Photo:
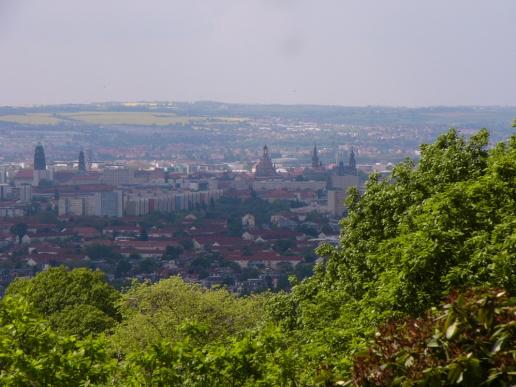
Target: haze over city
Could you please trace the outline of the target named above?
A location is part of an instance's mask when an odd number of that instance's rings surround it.
[[[480,1],[476,0],[391,1],[351,0],[254,0],[180,1],[154,0],[150,1],[114,0],[67,1],[1,0],[0,5],[0,49],[2,53],[0,72],[0,105],[19,105],[141,100],[185,101],[208,100],[242,103],[418,106],[429,105],[516,105],[516,44],[515,2],[511,0]]]

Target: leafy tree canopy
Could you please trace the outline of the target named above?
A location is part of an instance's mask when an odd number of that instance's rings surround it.
[[[263,297],[259,296],[244,298],[238,298],[226,290],[208,290],[196,284],[186,283],[178,277],[172,277],[155,284],[145,283],[139,284],[135,283],[127,292],[123,294],[119,302],[119,307],[123,317],[122,323],[116,328],[113,341],[117,350],[121,352],[144,349],[163,340],[173,341],[179,339],[178,329],[183,323],[192,322],[203,324],[208,328],[204,337],[198,337],[202,342],[216,340],[245,330],[255,326],[262,320],[263,312]]]
[[[348,201],[349,216],[341,222],[342,232],[338,247],[326,246],[319,248],[318,253],[326,258],[326,263],[316,267],[314,276],[293,287],[292,294],[278,296],[269,304],[272,317],[294,335],[298,334],[301,343],[309,348],[312,357],[328,358],[332,352],[350,353],[363,347],[379,322],[389,318],[420,314],[429,307],[437,304],[442,296],[451,289],[482,285],[503,287],[513,294],[516,283],[516,135],[487,151],[488,133],[483,129],[467,141],[453,129],[438,138],[435,143],[421,146],[421,160],[417,166],[409,160],[396,166],[390,178],[383,180],[376,176],[371,177],[362,196],[355,190],[351,190]],[[330,361],[335,372],[348,372],[350,365],[348,356]]]
[[[18,296],[7,296],[1,301],[0,308],[0,384],[6,386],[43,386],[102,385],[106,385],[113,373],[114,360],[110,359],[107,353],[107,345],[103,338],[79,340],[74,337],[58,334],[51,327],[49,323],[42,318],[26,300]]]
[[[47,317],[52,324],[54,328],[69,333],[83,335],[101,332],[114,325],[119,316],[114,303],[119,298],[119,293],[107,283],[103,273],[84,268],[75,269],[70,271],[63,267],[58,267],[39,273],[31,279],[16,279],[6,290],[6,295],[20,295],[33,305],[35,311]]]

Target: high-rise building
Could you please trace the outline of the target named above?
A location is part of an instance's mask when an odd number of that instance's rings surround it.
[[[22,184],[20,187],[20,193],[19,197],[20,201],[26,203],[30,203],[32,200],[32,186],[29,184]]]
[[[7,179],[7,168],[5,167],[0,167],[0,184],[6,184],[8,182]]]
[[[102,175],[101,179],[102,183],[114,186],[135,184],[135,174],[133,169],[122,167],[109,167],[104,169]]]
[[[11,196],[11,186],[8,184],[3,183],[1,184],[0,185],[0,200],[8,200]]]
[[[95,195],[95,212],[97,216],[119,217],[123,216],[123,191],[108,191],[106,192],[97,192]]]
[[[267,145],[263,146],[263,152],[262,156],[260,160],[256,165],[255,174],[256,177],[271,177],[276,176],[276,171],[271,159]]]
[[[86,172],[87,169],[86,168],[85,155],[83,150],[81,149],[79,153],[78,162],[78,169],[81,174],[82,171],[82,173]]]
[[[340,189],[336,190],[328,190],[328,209],[331,214],[340,218],[343,214],[345,209],[345,200],[347,196],[347,192]]]

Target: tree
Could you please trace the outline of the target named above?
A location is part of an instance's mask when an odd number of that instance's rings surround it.
[[[228,225],[228,232],[230,236],[241,236],[243,232],[243,228],[241,218],[239,215],[232,215],[228,220],[227,227]]]
[[[20,244],[22,243],[22,239],[27,233],[28,226],[24,223],[17,223],[17,224],[11,227],[10,232],[17,237],[19,245]]]
[[[0,384],[7,386],[22,386],[26,385],[37,386],[104,385],[110,380],[115,363],[107,354],[107,344],[103,338],[89,338],[82,340],[70,336],[60,335],[53,330],[48,322],[41,318],[24,298],[7,296],[2,299],[0,307]]]
[[[184,336],[178,329],[183,323],[196,322],[204,325],[208,330],[196,339],[202,342],[217,340],[253,327],[257,325],[263,316],[262,297],[238,298],[227,291],[222,289],[214,290],[207,290],[196,284],[187,283],[175,276],[155,284],[145,283],[139,284],[135,283],[127,292],[123,294],[119,305],[123,318],[123,323],[115,329],[113,341],[118,351],[125,353],[142,350],[158,343],[162,340],[167,340],[173,342]]]
[[[193,249],[194,245],[193,240],[191,239],[182,239],[180,243],[185,251],[189,251]]]
[[[128,259],[124,258],[118,261],[116,265],[115,272],[115,276],[120,278],[126,275],[131,271],[132,267],[132,266]]]
[[[142,273],[147,274],[152,273],[158,269],[159,268],[159,264],[158,263],[155,259],[151,258],[145,258],[141,260],[140,260],[137,265],[136,270],[137,273]]]
[[[6,290],[6,295],[17,295],[22,296],[30,302],[36,311],[47,318],[55,329],[67,333],[84,336],[90,333],[100,333],[113,326],[119,318],[115,303],[119,296],[118,292],[107,284],[103,273],[83,268],[75,269],[70,271],[63,267],[57,267],[41,272],[31,279],[16,279]],[[74,323],[70,324],[71,319],[76,319]]]
[[[271,316],[293,336],[306,343],[298,350],[311,354],[305,361],[318,368],[317,359],[325,358],[330,380],[350,373],[350,354],[363,349],[379,324],[388,319],[419,315],[438,303],[443,295],[454,289],[479,286],[503,287],[511,294],[516,291],[516,221],[516,168],[516,135],[487,151],[488,133],[484,129],[466,140],[453,129],[439,137],[435,143],[421,146],[421,158],[418,165],[408,160],[396,166],[390,178],[381,180],[373,174],[363,195],[352,189],[348,196],[349,216],[341,222],[341,238],[338,246],[323,245],[317,254],[325,259],[325,263],[315,267],[313,276],[294,286],[288,295],[280,294],[269,304]],[[340,353],[338,358],[331,353]]]
[[[171,246],[167,246],[164,254],[163,258],[167,260],[174,260],[178,259],[183,252],[183,248],[180,246],[175,246],[169,245]]]
[[[108,261],[114,261],[120,259],[120,253],[116,252],[114,247],[106,245],[100,244],[93,244],[85,246],[85,252],[88,257],[93,260],[102,260],[104,259]]]
[[[283,239],[276,241],[273,246],[273,249],[280,254],[283,255],[290,249],[294,247],[295,247],[295,242],[291,240]]]

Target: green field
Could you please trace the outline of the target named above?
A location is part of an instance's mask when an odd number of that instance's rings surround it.
[[[55,125],[61,123],[76,123],[100,125],[126,125],[149,126],[155,125],[160,126],[164,126],[178,124],[185,124],[195,122],[205,121],[209,119],[208,117],[187,116],[178,116],[173,113],[145,112],[86,112],[81,112],[53,114],[49,113],[36,113],[0,115],[0,121],[22,124],[37,125]],[[237,118],[226,118],[214,117],[215,120],[230,123],[240,122],[243,119]]]

